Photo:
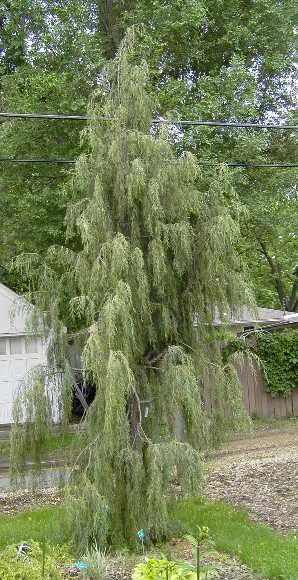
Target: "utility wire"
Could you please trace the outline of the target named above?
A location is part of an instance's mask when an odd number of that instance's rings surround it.
[[[211,166],[216,166],[221,164],[225,164],[229,167],[241,167],[250,169],[259,168],[293,168],[298,167],[298,163],[267,163],[269,164],[263,163],[238,162],[206,162],[202,161],[204,162],[198,162],[198,165]]]
[[[240,167],[249,169],[260,168],[273,168],[277,169],[294,168],[298,167],[298,163],[267,163],[269,164],[263,163],[237,162],[217,162],[199,161],[197,165],[208,166],[217,166],[223,164],[227,165],[229,167]],[[16,163],[35,164],[74,164],[77,162],[75,160],[61,159],[37,159],[39,158],[33,159],[26,158],[22,159],[16,159],[12,157],[0,157],[0,162]]]
[[[165,124],[185,126],[212,126],[242,128],[266,129],[289,130],[298,130],[298,125],[279,125],[271,123],[232,122],[227,122],[218,120],[210,121],[205,120],[169,119],[156,118],[152,120],[152,124]],[[102,117],[94,117],[84,114],[61,114],[55,113],[51,114],[45,113],[29,113],[7,112],[0,112],[0,118],[38,119],[53,120],[61,120],[82,121],[91,120],[110,121],[113,119]]]
[[[59,159],[37,159],[39,158],[33,159],[28,158],[20,159],[16,159],[12,157],[0,157],[0,162],[20,163],[31,164],[29,163],[36,164],[75,164],[75,160]]]

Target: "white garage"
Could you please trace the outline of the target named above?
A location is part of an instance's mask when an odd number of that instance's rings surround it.
[[[0,283],[0,426],[12,423],[12,408],[15,395],[19,387],[24,383],[27,373],[35,367],[46,363],[46,354],[43,341],[41,336],[31,334],[27,329],[26,320],[29,313],[19,307],[20,301],[20,297],[14,292]]]

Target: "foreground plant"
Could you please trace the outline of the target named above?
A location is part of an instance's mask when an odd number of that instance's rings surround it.
[[[209,539],[209,528],[205,526],[201,527],[200,526],[196,526],[195,535],[187,535],[186,538],[191,544],[193,548],[194,556],[196,562],[197,576],[199,579],[200,575],[200,547],[203,542]]]
[[[186,562],[178,562],[170,561],[164,558],[162,559],[147,559],[146,562],[138,564],[132,574],[132,580],[191,580],[210,580],[218,577],[217,571],[211,566],[205,566],[198,572],[193,565]]]
[[[87,551],[82,560],[86,563],[86,571],[84,575],[87,580],[104,580],[106,568],[106,559],[105,555],[96,544],[90,547]]]
[[[74,544],[82,549],[95,540],[101,547],[107,542],[135,542],[137,529],[144,528],[149,540],[161,539],[168,530],[168,499],[173,480],[178,481],[183,494],[197,493],[201,480],[201,450],[219,439],[227,428],[238,428],[243,420],[242,405],[236,374],[228,365],[223,369],[219,345],[214,337],[212,323],[215,312],[249,301],[236,248],[239,230],[239,206],[227,168],[207,169],[202,174],[192,154],[182,153],[178,159],[171,144],[171,131],[152,129],[153,101],[147,90],[147,66],[133,61],[133,41],[130,33],[112,62],[103,70],[89,109],[91,118],[85,135],[89,151],[78,159],[70,185],[73,201],[67,213],[67,247],[50,249],[45,261],[31,255],[17,262],[16,266],[31,273],[33,294],[47,330],[52,366],[64,370],[64,381],[56,382],[55,393],[46,371],[24,393],[16,406],[12,451],[14,464],[25,456],[26,449],[39,446],[51,421],[53,406],[65,420],[72,391],[71,375],[66,362],[66,325],[82,340],[84,376],[95,384],[96,396],[86,415],[84,435],[70,479],[69,513]],[[211,406],[205,401],[208,387]],[[27,428],[18,428],[25,419]]]

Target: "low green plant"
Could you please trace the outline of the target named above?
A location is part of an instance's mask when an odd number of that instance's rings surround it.
[[[209,528],[205,526],[201,527],[196,525],[195,530],[195,535],[187,535],[186,538],[191,544],[193,548],[194,555],[194,559],[196,562],[197,578],[200,578],[200,547],[203,542],[209,538]]]
[[[65,509],[61,506],[47,506],[45,507],[32,509],[21,512],[14,515],[1,514],[0,521],[0,550],[11,544],[20,543],[25,541],[27,542],[31,539],[37,542],[42,542],[46,536],[48,544],[53,545],[65,544],[67,540],[64,527],[65,517]]]
[[[218,576],[216,570],[210,566],[206,566],[198,570],[196,565],[183,561],[179,562],[171,561],[165,558],[159,559],[150,558],[136,566],[132,575],[132,580],[206,580],[210,580]]]
[[[48,546],[47,550],[38,543],[30,540],[27,552],[21,553],[18,549],[18,544],[10,545],[0,552],[0,576],[1,580],[56,580],[60,580],[62,576],[59,570],[59,565],[71,558],[66,548],[52,547]]]

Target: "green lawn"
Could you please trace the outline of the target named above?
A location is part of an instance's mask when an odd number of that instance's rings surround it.
[[[298,541],[296,536],[283,536],[264,525],[251,522],[245,511],[240,511],[222,503],[210,503],[204,504],[198,499],[177,502],[173,509],[173,519],[182,523],[190,533],[194,533],[196,525],[209,527],[211,536],[218,550],[234,555],[264,578],[269,579],[298,580]]]
[[[43,455],[47,455],[49,453],[57,452],[66,450],[70,448],[75,441],[76,434],[69,432],[54,434],[49,435],[43,449]],[[0,441],[0,457],[8,458],[10,454],[10,443],[9,439],[4,441]]]
[[[251,522],[247,514],[222,503],[210,503],[204,504],[198,499],[176,502],[172,510],[172,517],[175,524],[181,522],[186,530],[190,533],[195,533],[195,525],[205,525],[209,527],[211,536],[218,551],[234,555],[265,579],[286,580],[298,580],[298,542],[295,536],[283,536],[263,525]],[[52,506],[19,513],[13,516],[7,515],[0,515],[0,549],[10,544],[33,540],[42,542],[44,537],[49,545],[59,545],[65,542],[63,523],[63,507]]]
[[[10,442],[5,440],[6,441],[0,441],[0,457],[5,456],[3,457],[8,457],[10,453]]]
[[[31,540],[35,540],[41,542],[45,538],[48,544],[56,545],[61,544],[65,541],[63,526],[63,508],[54,506],[41,508],[29,511],[21,512],[15,515],[0,515],[0,549],[5,547],[10,544],[18,543]]]

